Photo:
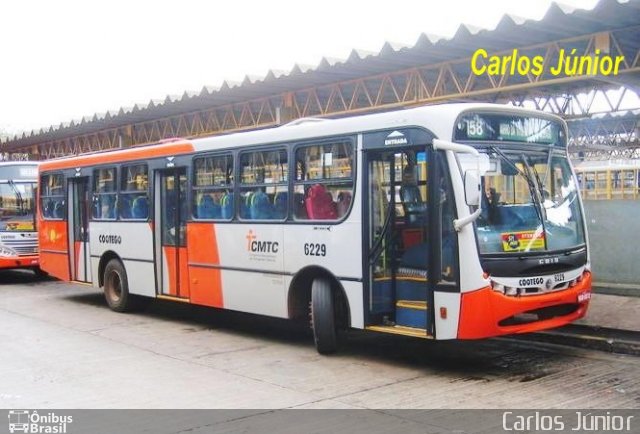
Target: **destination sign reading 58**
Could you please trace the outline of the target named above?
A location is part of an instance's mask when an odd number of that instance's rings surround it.
[[[536,143],[549,145],[566,146],[566,138],[561,124],[553,120],[536,117],[519,116],[481,113],[483,114],[467,114],[459,119],[456,125],[454,140],[459,140]]]

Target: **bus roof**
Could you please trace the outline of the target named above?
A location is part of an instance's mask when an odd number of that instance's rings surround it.
[[[0,161],[0,167],[5,166],[31,166],[29,165],[36,166],[40,164],[40,162],[38,161]]]
[[[52,170],[102,164],[111,162],[130,161],[182,154],[192,152],[200,152],[271,143],[286,142],[348,134],[413,126],[426,128],[440,138],[451,141],[454,125],[460,114],[470,111],[481,111],[518,113],[524,115],[550,118],[564,123],[561,118],[551,114],[505,105],[482,103],[453,103],[427,106],[370,114],[333,119],[323,121],[303,122],[298,121],[277,127],[187,140],[178,140],[171,143],[163,143],[64,158],[43,162],[40,170]]]
[[[37,178],[37,167],[39,166],[39,162],[35,161],[4,161],[0,163],[0,183],[6,183],[11,181],[34,182]]]

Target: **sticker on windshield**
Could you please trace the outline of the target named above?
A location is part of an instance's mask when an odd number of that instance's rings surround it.
[[[505,252],[541,250],[545,248],[544,233],[536,233],[536,231],[521,231],[517,232],[510,232],[501,234],[502,245]]]

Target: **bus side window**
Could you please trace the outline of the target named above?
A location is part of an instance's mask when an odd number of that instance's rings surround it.
[[[64,187],[63,189],[64,177],[60,174],[51,174],[49,175],[43,175],[41,179],[41,187],[42,185],[41,198],[42,216],[46,219],[64,219],[65,215],[64,204]]]
[[[269,149],[259,151],[247,152],[240,154],[240,166],[241,196],[239,213],[240,219],[259,220],[283,220],[287,218],[288,212],[288,153],[283,149]]]
[[[93,218],[98,219],[103,219],[114,220],[116,216],[117,188],[116,168],[110,168],[95,169],[93,172],[93,205],[92,210]]]
[[[118,199],[118,204],[119,218],[125,220],[147,220],[149,216],[148,179],[148,168],[146,164],[124,165],[121,170],[121,174],[120,193]],[[102,218],[108,218],[110,211],[106,209],[107,217],[103,216]]]
[[[295,156],[294,215],[297,220],[338,220],[346,216],[350,208],[353,189],[352,167],[353,159],[353,146],[350,140],[343,139],[333,142],[299,146],[296,150]]]
[[[216,155],[194,158],[193,195],[192,211],[194,219],[213,220],[229,220],[233,218],[233,205],[232,192],[234,181],[234,156],[228,153]]]

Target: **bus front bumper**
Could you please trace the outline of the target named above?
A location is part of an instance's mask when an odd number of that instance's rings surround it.
[[[458,339],[478,339],[501,335],[533,332],[562,326],[581,318],[586,314],[591,296],[592,277],[590,272],[585,272],[583,280],[573,287],[560,291],[537,295],[515,297],[502,294],[488,287],[471,292],[462,294],[460,322],[458,332]]]
[[[39,266],[39,257],[36,255],[31,255],[29,256],[1,257],[0,258],[0,269],[23,268],[31,268]]]

